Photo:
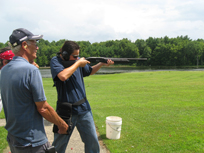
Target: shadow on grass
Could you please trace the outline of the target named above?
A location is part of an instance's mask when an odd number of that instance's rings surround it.
[[[98,139],[101,140],[107,140],[109,138],[106,138],[106,134],[103,134],[99,136]]]
[[[107,147],[103,141],[103,140],[107,139],[106,136],[106,134],[101,134],[103,135],[99,135],[98,138],[100,146],[104,147],[106,149],[106,153],[110,153],[109,149]]]

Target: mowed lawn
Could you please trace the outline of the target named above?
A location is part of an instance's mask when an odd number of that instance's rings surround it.
[[[92,109],[96,125],[104,142],[110,151],[112,153],[126,152],[137,153],[146,152],[150,153],[155,152],[155,153],[174,152],[184,153],[189,152],[204,152],[204,72],[170,71],[164,71],[162,72],[151,72],[131,73],[108,75],[96,75],[85,78],[87,96],[91,104]],[[118,140],[110,140],[106,138],[106,125],[105,121],[107,116],[118,116],[122,118],[122,125],[121,138]]]
[[[151,153],[166,152],[185,153],[204,152],[204,100],[203,96],[204,78],[204,72],[200,71],[160,71],[156,72],[150,72],[128,73],[101,75],[94,75],[85,78],[85,84],[87,97],[91,105],[95,123],[103,141],[111,153],[123,153],[127,152],[132,153]],[[111,140],[106,138],[106,125],[105,121],[107,116],[118,116],[122,118],[122,128],[120,140]],[[56,90],[53,86],[53,82],[51,78],[43,78],[43,83],[48,103],[55,108],[56,104]],[[0,117],[4,116],[1,112]]]

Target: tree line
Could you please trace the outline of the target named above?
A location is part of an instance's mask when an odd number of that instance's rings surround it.
[[[162,38],[156,38],[150,37],[146,40],[138,39],[134,42],[125,38],[121,40],[110,40],[103,42],[98,43],[98,42],[92,44],[88,41],[76,41],[80,47],[80,57],[100,57],[133,58],[147,58],[147,61],[138,61],[135,63],[131,63],[129,64],[140,66],[188,66],[203,65],[204,55],[204,39],[191,40],[188,36],[179,36],[176,38],[170,38],[166,36]],[[55,42],[55,41],[50,42],[47,40],[42,39],[37,42],[39,49],[37,53],[36,63],[37,63],[42,67],[46,66],[50,66],[50,61],[52,57],[56,56],[56,54],[60,49],[66,40],[64,39]],[[4,43],[0,43],[0,48],[8,46],[8,42]]]

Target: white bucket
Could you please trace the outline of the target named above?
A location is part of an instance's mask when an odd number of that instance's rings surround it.
[[[108,116],[110,117],[106,117],[106,137],[109,139],[118,139],[120,138],[121,128],[122,122],[122,118],[115,116]]]

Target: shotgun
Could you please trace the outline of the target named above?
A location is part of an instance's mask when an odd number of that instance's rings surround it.
[[[108,59],[112,59],[110,60],[114,61],[114,63],[128,63],[132,61],[145,60],[147,60],[147,58],[116,58],[100,57],[89,57],[85,59],[89,61],[92,63],[100,62],[105,63],[107,63]],[[75,63],[76,61],[77,60],[73,60],[69,61],[63,61],[62,63],[65,68],[69,67]]]

